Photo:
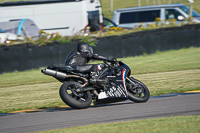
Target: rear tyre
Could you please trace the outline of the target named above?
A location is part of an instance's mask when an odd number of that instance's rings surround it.
[[[60,96],[63,101],[64,102],[71,107],[77,109],[81,109],[88,108],[90,105],[92,101],[92,97],[90,92],[89,91],[85,92],[78,93],[76,90],[81,87],[81,84],[77,82],[71,81],[69,82],[64,82],[62,86],[60,88],[59,92]]]
[[[148,89],[145,84],[144,84],[140,81],[136,79],[130,78],[129,79],[133,82],[130,82],[130,81],[126,79],[127,88],[128,94],[128,98],[132,101],[139,103],[148,101],[149,97],[150,97],[150,93]]]

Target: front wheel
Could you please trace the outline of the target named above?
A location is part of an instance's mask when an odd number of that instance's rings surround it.
[[[90,92],[89,91],[85,92],[77,93],[79,92],[75,91],[81,87],[81,84],[77,82],[71,81],[69,82],[64,82],[64,84],[60,87],[60,91],[59,92],[60,96],[63,101],[64,102],[71,107],[77,109],[81,109],[88,108],[90,105],[92,101],[92,97]]]
[[[149,99],[150,95],[150,93],[148,89],[145,84],[144,84],[140,81],[136,79],[130,77],[126,79],[127,90],[128,92],[128,97],[130,100],[138,103],[145,102]]]

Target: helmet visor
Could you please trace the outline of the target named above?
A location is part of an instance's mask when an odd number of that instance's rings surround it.
[[[93,53],[93,49],[90,45],[89,50],[92,55]]]

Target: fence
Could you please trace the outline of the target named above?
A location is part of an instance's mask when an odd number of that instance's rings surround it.
[[[95,53],[98,53],[107,56],[118,57],[116,58],[123,57],[141,55],[147,52],[147,54],[156,52],[157,50],[162,51],[173,49],[179,49],[185,47],[200,47],[200,23],[195,25],[186,25],[181,27],[165,28],[148,31],[144,31],[125,35],[121,36],[115,36],[105,37],[97,39],[97,44],[94,48]],[[26,69],[38,68],[43,66],[47,66],[53,64],[59,64],[63,65],[66,57],[71,50],[76,50],[76,46],[79,42],[79,40],[76,40],[68,44],[54,44],[43,46],[37,46],[28,44],[24,44],[11,46],[0,46],[0,73],[6,72],[28,70]]]
[[[183,0],[138,0],[136,1],[136,0],[132,2],[136,3],[137,2],[137,6],[143,6],[152,5],[167,4],[178,3],[182,3]],[[117,0],[110,0],[110,11],[112,12],[114,8],[115,3],[117,3]],[[187,0],[184,0],[185,1]]]

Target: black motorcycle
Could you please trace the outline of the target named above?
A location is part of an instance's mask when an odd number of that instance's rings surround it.
[[[100,81],[95,84],[90,84],[90,78],[89,74],[85,73],[78,72],[69,66],[49,66],[41,71],[42,73],[47,75],[52,76],[58,80],[63,83],[59,91],[60,96],[63,101],[68,105],[73,108],[80,109],[87,108],[92,104],[90,103],[98,104],[118,102],[123,101],[128,99],[135,102],[139,103],[141,102],[145,102],[149,99],[150,95],[148,88],[140,81],[131,77],[130,78],[131,73],[131,69],[127,65],[121,61],[115,61],[110,63],[103,61],[106,67],[101,70],[98,78],[103,79],[102,82]]]

